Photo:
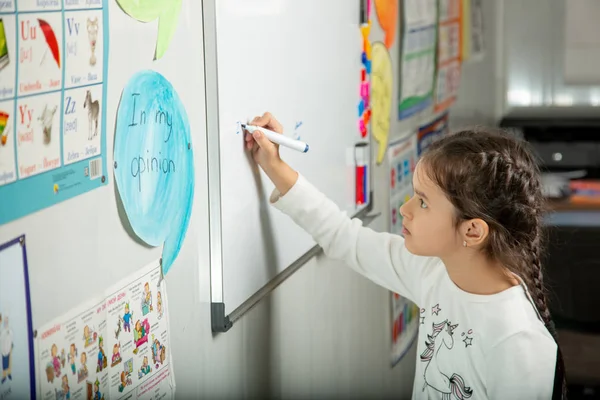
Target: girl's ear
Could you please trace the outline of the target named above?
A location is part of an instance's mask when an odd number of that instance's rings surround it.
[[[463,242],[467,247],[478,247],[482,245],[488,237],[489,233],[489,227],[487,223],[481,219],[478,218],[465,221],[461,224],[460,232]]]

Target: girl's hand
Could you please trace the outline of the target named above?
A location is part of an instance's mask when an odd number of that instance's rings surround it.
[[[291,167],[281,160],[279,153],[279,146],[273,143],[268,139],[260,131],[256,131],[252,134],[245,132],[246,148],[251,152],[255,161],[263,170],[271,180],[282,196],[297,182],[298,174]],[[282,134],[284,129],[279,122],[267,111],[262,116],[254,118],[249,124],[261,127]]]
[[[246,145],[247,149],[251,151],[255,162],[264,170],[276,168],[278,163],[281,162],[279,151],[279,145],[273,143],[264,136],[261,131],[256,131],[252,134],[246,131],[245,134]],[[283,132],[283,127],[268,111],[261,116],[256,117],[248,124],[251,125],[257,126],[282,134]]]

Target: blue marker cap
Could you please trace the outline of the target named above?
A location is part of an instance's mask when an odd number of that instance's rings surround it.
[[[309,146],[307,143],[304,151],[304,153],[308,152],[309,148]]]

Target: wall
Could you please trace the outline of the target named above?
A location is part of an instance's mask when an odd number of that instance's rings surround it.
[[[414,345],[395,369],[390,367],[390,293],[337,263],[318,257],[307,264],[224,334],[213,335],[210,329],[209,251],[207,242],[197,239],[206,235],[208,216],[206,192],[197,190],[195,207],[187,237],[177,261],[167,278],[173,359],[178,398],[233,398],[254,397],[301,398],[305,397],[386,398],[409,398],[412,391],[416,350]],[[103,287],[159,257],[160,251],[138,245],[122,228],[115,201],[115,191],[112,176],[110,185],[1,227],[0,241],[5,241],[23,232],[27,233],[35,327],[65,312],[78,303],[101,292],[95,287]],[[477,100],[487,96],[488,92],[480,86],[482,72],[471,72],[489,66],[487,62],[465,67],[458,109],[470,110],[473,105],[486,104],[481,113],[487,115],[494,102]],[[385,164],[374,171],[375,211],[383,213],[371,226],[377,230],[386,230],[388,223],[387,168]],[[196,184],[198,189],[206,187],[206,148],[202,137],[194,136],[197,167]],[[396,122],[393,106],[391,138],[397,137],[408,128],[427,121],[430,110],[402,123]],[[111,1],[111,25],[134,24]],[[136,24],[140,43],[154,32],[149,25]],[[109,80],[109,93],[116,98],[125,81]],[[393,66],[398,70],[398,37],[391,52]],[[382,39],[383,35],[374,16],[374,38]],[[195,18],[195,32],[201,37],[201,18]],[[490,2],[486,2],[486,22],[491,20]],[[177,32],[172,45],[186,42]],[[191,57],[200,57],[202,41],[197,39],[198,50]],[[56,291],[70,290],[70,296],[55,296]],[[204,103],[198,102],[187,108],[204,109]],[[93,273],[87,285],[82,273]],[[117,40],[118,28],[111,36],[111,44]],[[110,54],[126,59],[128,54]],[[112,150],[112,135],[106,146]],[[58,266],[63,276],[57,279]],[[394,100],[398,86],[394,85]],[[100,232],[111,232],[100,237]]]

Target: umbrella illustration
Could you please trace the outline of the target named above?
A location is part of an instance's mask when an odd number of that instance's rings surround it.
[[[55,33],[49,23],[42,19],[38,19],[39,25],[43,33],[49,49],[51,50],[53,57],[60,69],[60,57],[58,44]],[[46,51],[43,58],[42,56],[42,61],[45,59]]]

